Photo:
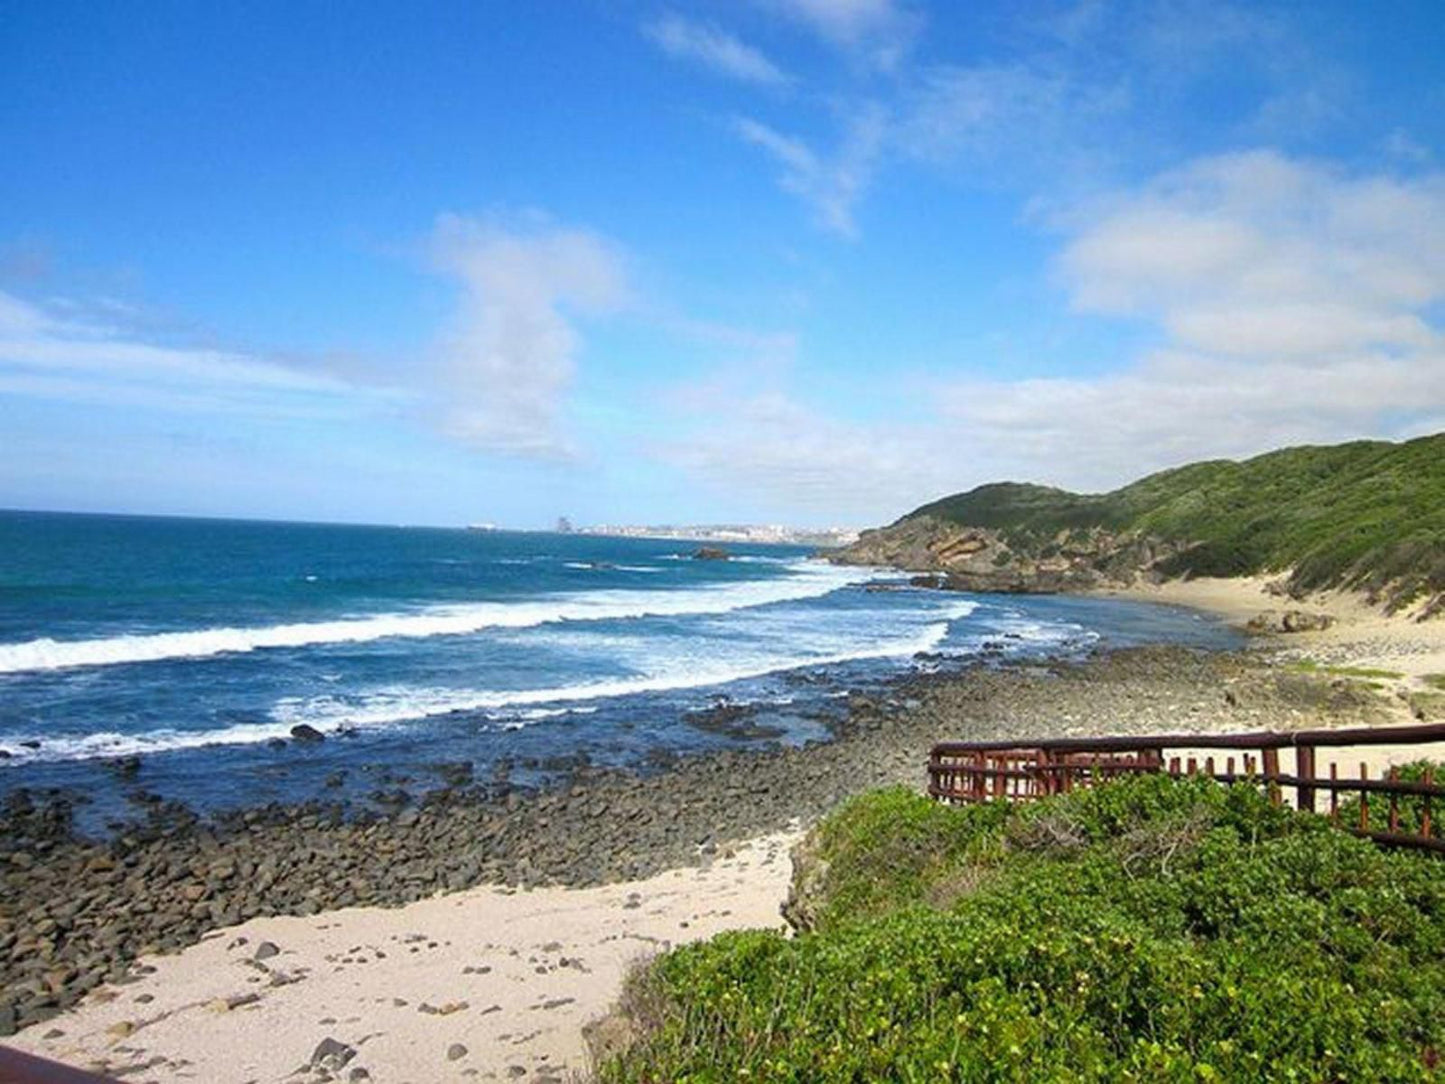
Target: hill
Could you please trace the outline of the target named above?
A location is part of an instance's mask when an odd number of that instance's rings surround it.
[[[834,559],[852,563],[885,563],[916,571],[947,573],[959,588],[978,590],[1051,591],[1151,578],[1277,574],[1291,595],[1327,588],[1359,589],[1394,611],[1420,605],[1425,613],[1445,609],[1445,432],[1401,443],[1368,441],[1284,449],[1242,461],[1207,461],[1153,474],[1110,493],[1090,495],[1023,483],[992,483],[926,504],[885,528],[867,532]]]

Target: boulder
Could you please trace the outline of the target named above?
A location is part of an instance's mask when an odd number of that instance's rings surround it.
[[[325,741],[325,735],[311,725],[302,723],[293,726],[290,731],[291,737],[298,742],[309,744],[319,743]]]
[[[1335,623],[1335,618],[1329,615],[1320,613],[1313,613],[1297,610],[1292,610],[1285,613],[1281,621],[1281,632],[1290,633],[1321,631],[1327,629]]]
[[[730,554],[724,549],[717,547],[709,547],[705,546],[697,549],[692,555],[693,559],[698,560],[712,560],[725,561],[730,559]]]
[[[818,832],[814,829],[792,848],[790,854],[793,870],[787,898],[779,909],[785,921],[798,933],[810,932],[816,928],[825,893],[830,864],[822,855],[822,847]]]

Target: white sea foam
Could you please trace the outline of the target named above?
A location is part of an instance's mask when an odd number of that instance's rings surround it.
[[[644,693],[665,692],[720,685],[783,671],[877,659],[904,657],[936,649],[948,635],[947,621],[939,621],[910,636],[840,652],[737,661],[732,664],[699,664],[695,659],[653,674],[551,688],[520,690],[386,690],[366,696],[362,702],[347,703],[332,697],[278,704],[278,716],[291,725],[302,721],[318,726],[371,726],[453,713],[587,702]]]
[[[0,763],[11,767],[37,761],[77,760],[224,745],[247,745],[288,737],[293,726],[303,722],[327,733],[345,729],[369,730],[459,712],[484,712],[505,729],[516,729],[548,718],[594,713],[596,701],[637,694],[703,688],[794,669],[905,656],[936,649],[948,635],[948,621],[937,621],[908,636],[839,652],[741,660],[729,665],[697,665],[695,660],[680,660],[660,673],[554,688],[519,690],[467,690],[412,688],[379,689],[358,698],[330,695],[307,698],[286,698],[275,703],[269,722],[193,731],[161,729],[130,735],[107,732],[72,738],[44,738],[39,749],[30,749],[12,742],[0,744],[13,757]]]
[[[37,749],[0,742],[0,746],[12,755],[0,763],[6,766],[16,766],[39,761],[68,761],[167,752],[221,745],[255,744],[289,736],[290,724],[268,722],[192,731],[165,728],[133,734],[99,732],[73,737],[45,737]]]
[[[870,577],[866,570],[841,568],[808,561],[797,561],[786,578],[709,585],[677,590],[606,590],[562,595],[527,602],[466,604],[324,621],[253,627],[223,627],[176,632],[124,635],[102,639],[63,641],[45,638],[19,643],[0,644],[0,674],[148,662],[324,644],[368,642],[393,637],[419,638],[470,634],[488,629],[527,628],[557,622],[592,621],[724,613],[768,604],[818,597]]]

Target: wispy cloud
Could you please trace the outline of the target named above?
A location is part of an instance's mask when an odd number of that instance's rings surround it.
[[[976,61],[918,67],[898,106],[897,143],[906,154],[935,166],[952,166],[972,181],[1040,188],[1057,198],[1175,160],[1199,145],[1269,141],[1295,147],[1347,116],[1351,82],[1327,58],[1317,54],[1285,16],[1237,4],[1186,0],[1146,3],[1129,0],[1116,4],[1085,2],[1063,8],[1051,18],[1031,14],[995,24]],[[1196,115],[1189,126],[1178,124],[1182,109]],[[1198,115],[1201,100],[1211,102],[1207,115]],[[1177,141],[1186,133],[1194,143],[1188,149]]]
[[[148,342],[116,319],[125,315],[104,298],[98,306],[60,298],[44,306],[0,291],[0,393],[74,403],[132,407],[172,412],[303,418],[351,416],[389,407],[408,397],[393,388],[365,388],[323,373],[239,352]]]
[[[696,62],[716,73],[739,80],[762,85],[781,86],[790,82],[788,75],[759,50],[717,26],[688,19],[674,13],[670,13],[644,25],[643,32],[666,53],[677,58]]]
[[[574,452],[560,422],[582,343],[573,318],[614,311],[626,302],[628,290],[624,261],[615,247],[597,234],[540,220],[518,228],[446,214],[438,220],[430,243],[435,268],[456,279],[461,289],[457,312],[437,351],[436,372],[442,395],[437,407],[443,431],[475,448],[527,458],[568,458]]]
[[[729,389],[726,382],[708,382],[697,397],[695,424],[685,439],[659,447],[658,455],[721,494],[749,493],[758,510],[794,521],[877,523],[956,486],[960,471],[938,427],[864,422],[828,416],[779,389]]]
[[[877,105],[867,104],[846,120],[843,141],[833,156],[824,157],[799,138],[786,135],[769,126],[750,118],[734,118],[734,130],[741,139],[768,152],[782,168],[779,185],[809,206],[821,227],[851,239],[859,235],[854,209],[871,181],[886,133],[885,112]]]
[[[895,69],[906,55],[922,23],[922,18],[915,10],[893,0],[762,0],[766,5],[786,17],[808,27],[830,44],[876,68],[887,71]]]

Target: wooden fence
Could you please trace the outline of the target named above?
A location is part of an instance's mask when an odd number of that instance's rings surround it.
[[[1319,750],[1390,746],[1439,746],[1437,759],[1445,759],[1445,724],[1415,726],[1224,734],[1195,734],[1053,739],[1034,742],[996,741],[939,743],[932,748],[928,764],[929,794],[942,801],[1031,800],[1129,774],[1166,772],[1172,775],[1205,775],[1226,784],[1262,785],[1277,804],[1291,792],[1298,809],[1316,812],[1321,793],[1327,795],[1327,814],[1344,828],[1385,845],[1418,847],[1445,854],[1445,840],[1433,815],[1434,800],[1445,797],[1445,787],[1437,785],[1430,769],[1411,781],[1400,777],[1398,766],[1381,769],[1373,779],[1366,761],[1360,760],[1353,775],[1332,760],[1323,774],[1319,769]],[[1281,770],[1281,751],[1292,753],[1293,771]],[[1342,813],[1342,794],[1347,807],[1353,798],[1356,806]]]

